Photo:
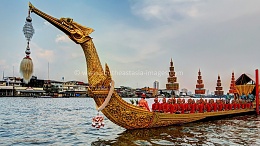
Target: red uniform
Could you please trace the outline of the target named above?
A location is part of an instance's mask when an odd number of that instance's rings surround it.
[[[240,104],[238,103],[236,103],[236,108],[239,109],[240,109]]]
[[[224,104],[220,103],[218,105],[218,111],[222,111],[223,109],[223,105]]]
[[[225,107],[226,112],[229,108],[228,109],[229,104],[228,105],[226,102]]]
[[[176,104],[172,104],[173,108],[173,113],[176,113],[178,109],[178,105]]]
[[[237,109],[237,104],[235,103],[233,103],[232,106],[234,110]]]
[[[235,110],[235,106],[234,105],[236,104],[231,103],[229,105],[229,110],[232,110],[234,108]]]
[[[246,108],[249,109],[250,107],[250,103],[246,103]]]
[[[158,101],[157,103],[153,103],[152,106],[152,111],[157,112],[161,111],[160,110],[160,103]]]
[[[174,108],[172,104],[167,104],[167,112],[169,113],[173,113],[173,109],[174,111],[173,107]]]
[[[207,102],[206,107],[207,112],[211,112],[212,108],[210,103],[208,103]]]
[[[139,106],[149,111],[150,111],[147,101],[145,99],[141,99],[138,104]]]
[[[217,104],[215,103],[212,104],[213,108],[213,111],[216,112],[217,110]]]
[[[191,108],[191,103],[187,103],[186,111],[190,112]]]
[[[161,106],[161,111],[165,113],[168,111],[168,103],[162,103]]]
[[[184,114],[187,110],[188,112],[188,103],[183,103],[184,110]]]
[[[204,111],[204,104],[202,103],[200,104],[199,105],[199,113],[203,113]]]
[[[245,109],[245,104],[243,102],[241,105],[242,110],[243,109]]]
[[[198,112],[199,112],[199,108],[200,104],[198,103],[196,103],[196,109],[194,109]]]
[[[191,104],[190,105],[190,113],[195,113],[196,105],[195,103]]]
[[[183,108],[185,108],[183,103],[179,104],[179,112],[180,110],[183,115],[185,109]]]

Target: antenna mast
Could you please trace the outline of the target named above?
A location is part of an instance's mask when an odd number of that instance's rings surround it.
[[[48,81],[49,79],[49,61],[48,63]]]

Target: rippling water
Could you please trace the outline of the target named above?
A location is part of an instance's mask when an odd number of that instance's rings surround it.
[[[151,129],[131,130],[126,130],[114,124],[105,118],[105,127],[100,129],[96,129],[91,126],[91,118],[97,114],[94,101],[90,98],[43,98],[13,97],[4,97],[0,99],[0,145],[91,145],[95,146],[104,145],[121,145],[125,146],[136,145],[260,145],[260,116],[248,115],[207,122],[201,122],[186,124],[178,126],[171,126]]]

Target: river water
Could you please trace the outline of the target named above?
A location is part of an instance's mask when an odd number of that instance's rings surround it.
[[[114,124],[105,117],[105,127],[98,129],[92,127],[91,125],[92,119],[97,113],[93,99],[89,98],[39,98],[17,97],[2,97],[0,100],[0,145],[84,145],[88,146],[111,145],[119,146],[144,145],[260,145],[260,116],[251,115],[234,117],[213,121],[192,123],[176,126],[171,126],[159,128],[134,130],[126,130]],[[130,99],[124,99],[128,101]],[[149,102],[151,104],[151,98]]]

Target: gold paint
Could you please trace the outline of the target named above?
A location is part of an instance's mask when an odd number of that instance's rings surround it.
[[[107,63],[105,66],[105,72],[102,67],[95,47],[91,37],[88,35],[95,30],[81,25],[73,21],[73,19],[68,18],[64,18],[58,19],[51,16],[39,10],[29,3],[29,7],[30,11],[35,13],[39,16],[46,20],[59,29],[69,36],[68,37],[76,43],[81,45],[85,55],[87,65],[88,81],[91,86],[88,91],[90,96],[94,99],[98,107],[101,106],[108,94],[112,78]],[[206,117],[239,113],[243,112],[254,111],[254,109],[233,110],[220,112],[201,113],[189,114],[176,114],[160,113],[150,112],[144,109],[140,108],[125,101],[114,91],[114,92],[110,101],[106,108],[102,110],[102,113],[110,120],[116,124],[127,129],[149,128],[156,127],[166,126],[176,124],[180,124],[195,121],[202,119]]]

